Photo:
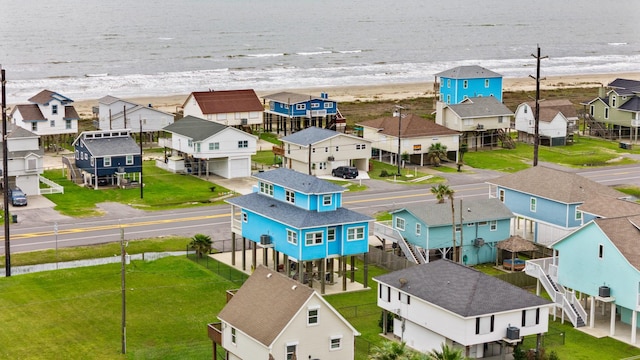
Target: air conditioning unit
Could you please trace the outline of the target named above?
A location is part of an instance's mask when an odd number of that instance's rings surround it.
[[[519,328],[510,326],[507,329],[507,331],[506,338],[510,340],[517,340],[520,338],[519,333]]]
[[[271,245],[272,243],[271,236],[267,234],[264,234],[260,236],[260,244],[264,246]]]
[[[602,297],[610,297],[610,288],[607,286],[600,286],[599,289],[599,296]]]
[[[485,243],[485,242],[483,238],[478,238],[474,239],[474,246],[477,247],[482,247]]]
[[[329,156],[328,159],[328,161],[334,161],[335,160],[334,156]]]

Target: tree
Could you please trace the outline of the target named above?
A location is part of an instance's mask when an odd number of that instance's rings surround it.
[[[433,350],[427,354],[427,359],[432,360],[463,360],[467,359],[463,354],[461,349],[455,349],[451,347],[444,343],[441,343],[441,350]]]
[[[444,157],[446,160],[447,151],[447,147],[439,143],[435,143],[430,145],[429,150],[428,148],[427,158],[431,165],[440,166],[440,162]]]
[[[195,234],[191,239],[189,246],[195,250],[198,258],[202,258],[204,255],[209,253],[212,247],[212,242],[211,237],[203,234]]]
[[[425,355],[412,350],[407,348],[404,342],[400,343],[393,341],[384,341],[381,345],[374,347],[372,354],[369,355],[369,359],[374,360],[425,360],[429,359]]]
[[[454,195],[455,191],[448,186],[443,184],[439,184],[436,186],[432,186],[431,191],[436,197],[439,203],[444,203],[446,197],[449,199],[451,203],[452,229],[452,240],[453,244],[452,253],[452,261],[457,262],[458,260],[456,254],[456,227],[455,218],[454,199]]]

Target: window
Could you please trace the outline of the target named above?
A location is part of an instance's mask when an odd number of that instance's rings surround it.
[[[323,202],[323,206],[328,206],[332,205],[332,195],[328,194],[327,195],[323,195],[322,198]]]
[[[212,142],[214,143],[209,143],[209,150],[213,151],[214,150],[219,150],[220,146],[219,148],[219,142]]]
[[[457,232],[457,233],[461,231],[461,224],[456,224],[455,227],[455,232]]]
[[[52,114],[54,115],[58,114],[58,105],[52,105]]]
[[[235,345],[237,340],[236,333],[236,329],[232,327],[231,330],[231,343]]]
[[[193,141],[194,140],[190,139],[188,141],[188,147],[193,147]]]
[[[248,148],[248,140],[240,140],[242,141],[238,141],[238,148]]]
[[[268,183],[260,182],[260,192],[267,195],[272,196],[273,196],[273,184]]]
[[[604,251],[604,246],[601,244],[599,244],[598,249],[598,258],[603,259]]]
[[[77,150],[75,150],[75,159],[78,160],[80,159],[79,151]]]
[[[72,124],[71,120],[65,120],[65,129],[72,129]]]
[[[305,110],[306,108],[306,104],[296,104],[296,110]]]
[[[36,159],[28,159],[27,162],[27,166],[26,170],[32,171],[36,171],[37,169],[37,163]]]
[[[332,336],[330,339],[330,350],[340,350],[341,348],[341,342],[342,336]]]
[[[606,107],[604,109],[604,118],[607,119],[609,118],[609,109],[610,108]]]
[[[364,144],[356,144],[356,150],[362,150],[366,149],[366,145]]]
[[[297,345],[295,344],[287,344],[286,347],[286,360],[292,360],[296,355],[296,351]]]
[[[447,83],[446,84],[447,88],[450,88],[451,86],[451,80],[449,79],[447,79]]]
[[[323,243],[323,233],[321,232],[310,232],[305,234],[305,244],[309,246],[314,245],[319,245]]]
[[[534,197],[530,198],[530,211],[532,212],[536,212],[536,198],[532,198]]]
[[[592,105],[590,107],[590,115],[593,116],[594,116],[595,112],[595,107],[596,106]]]
[[[314,108],[319,108],[320,106],[320,104],[318,103],[312,103],[311,106],[312,110]]]
[[[285,191],[285,200],[290,203],[295,204],[295,192],[291,190],[287,189]]]
[[[111,165],[111,157],[105,157],[103,161],[104,163],[103,165],[106,167],[110,167]]]
[[[333,103],[329,102],[325,102],[324,104],[324,108],[327,109],[333,108]]]
[[[55,121],[54,120],[50,120],[50,127],[55,127]]]
[[[498,123],[503,123],[504,116],[503,118],[503,116],[499,116],[498,119]]]
[[[327,241],[330,242],[335,241],[336,239],[336,228],[328,228],[327,231]]]
[[[505,199],[505,191],[502,189],[500,189],[499,192],[499,200],[504,203]]]
[[[494,220],[490,221],[490,231],[496,231],[497,229],[497,220]]]
[[[312,308],[308,308],[307,313],[308,314],[307,321],[307,325],[317,325],[319,321],[319,307],[314,307]]]
[[[528,106],[524,106],[523,109],[523,111],[526,115],[528,112]]]
[[[198,142],[194,144],[196,145],[195,147],[195,151],[197,152],[201,152],[201,144],[202,143]]]
[[[616,107],[616,103],[617,99],[616,95],[612,95],[611,98],[611,105],[612,107]]]
[[[421,225],[420,223],[416,223],[415,231],[416,235],[416,236],[420,236],[421,234]]]
[[[336,153],[337,152],[339,151],[339,147],[337,145],[335,148]]]
[[[466,89],[468,88],[468,80],[463,80],[463,88]]]
[[[220,114],[216,114],[216,117],[218,121],[226,121],[227,119],[227,115],[226,113],[222,113]]]
[[[485,88],[488,88],[490,84],[490,80],[489,79],[485,79],[485,83],[484,84]]]
[[[318,169],[322,170],[327,169],[327,163],[325,162],[319,162],[321,163],[317,163]]]
[[[540,314],[539,313],[539,309],[534,309],[536,310],[523,310],[522,313],[522,317],[521,326],[526,327],[524,326],[529,326],[538,325],[539,323]]]
[[[134,159],[133,155],[127,155],[126,158],[126,165],[133,165],[134,163]]]
[[[582,220],[582,212],[577,209],[575,211],[575,220],[579,221]]]
[[[476,321],[475,334],[486,334],[490,333],[494,331],[495,316],[491,314],[491,316],[484,317],[480,317],[476,318]]]
[[[287,242],[288,242],[294,245],[297,245],[297,233],[291,230],[287,229]]]
[[[37,131],[38,129],[37,122],[32,122],[31,125],[31,131]]]
[[[364,238],[364,227],[352,227],[347,230],[347,241],[363,240]]]
[[[447,95],[447,99],[446,97],[447,101],[446,99],[447,104],[450,104],[451,102],[451,95]]]
[[[90,159],[90,165],[93,166],[94,166],[94,159],[92,156]]]
[[[246,223],[248,222],[248,214],[246,212],[242,212],[242,221]]]
[[[480,221],[479,223],[478,221],[478,226],[485,226],[489,223],[486,221]]]
[[[397,217],[396,216],[395,227],[397,229],[403,231],[405,230],[405,221],[403,218]]]

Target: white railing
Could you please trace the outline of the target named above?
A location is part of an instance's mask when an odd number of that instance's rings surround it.
[[[419,260],[417,259],[415,254],[410,247],[410,246],[402,236],[398,242],[398,243],[401,249],[407,258],[411,261],[417,264],[420,264]]]
[[[171,148],[172,142],[172,138],[159,138],[158,141],[158,146],[160,147],[164,147]]]
[[[40,195],[49,194],[60,193],[64,194],[64,187],[44,177],[40,176],[39,177],[39,181],[47,185],[49,187],[47,188],[41,188],[39,189],[39,193]]]
[[[374,235],[380,238],[388,239],[393,242],[398,244],[405,255],[409,260],[417,264],[426,263],[426,260],[422,254],[418,251],[412,251],[411,244],[407,243],[401,233],[396,229],[392,227],[392,221],[381,221],[379,222],[374,222]]]

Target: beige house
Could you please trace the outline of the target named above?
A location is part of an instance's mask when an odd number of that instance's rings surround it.
[[[220,322],[208,325],[208,333],[213,342],[214,360],[216,356],[217,345],[221,345],[226,351],[228,360],[311,359],[353,360],[355,352],[354,347],[355,336],[361,335],[327,301],[314,290],[283,274],[263,266],[259,265],[239,290],[235,294],[227,293],[232,297],[218,315]]]
[[[497,146],[500,140],[505,147],[510,147],[512,144],[510,137],[505,133],[510,127],[514,113],[510,110],[493,96],[477,97],[468,98],[458,104],[453,104],[449,105],[443,102],[437,102],[436,107],[436,123],[451,129],[462,133],[462,137],[461,142],[467,144],[470,149],[474,148],[491,147]]]
[[[318,176],[331,174],[332,170],[340,166],[355,166],[361,171],[368,172],[368,165],[371,154],[371,142],[366,139],[318,127],[310,127],[280,139],[283,143],[282,154],[284,167],[300,172]]]
[[[449,158],[459,161],[459,143],[460,133],[438,124],[431,120],[425,119],[413,114],[409,114],[402,117],[401,121],[396,117],[386,117],[362,122],[355,125],[362,128],[362,135],[363,139],[370,141],[374,155],[380,161],[388,161],[397,165],[396,159],[403,154],[408,154],[411,162],[422,166],[427,165],[427,154],[431,145],[439,143],[447,148]]]
[[[262,125],[264,107],[257,96],[254,90],[249,89],[243,90],[212,91],[196,92],[192,92],[187,98],[183,106],[183,112],[184,116],[192,116],[214,122],[224,125],[237,127],[242,126]]]

